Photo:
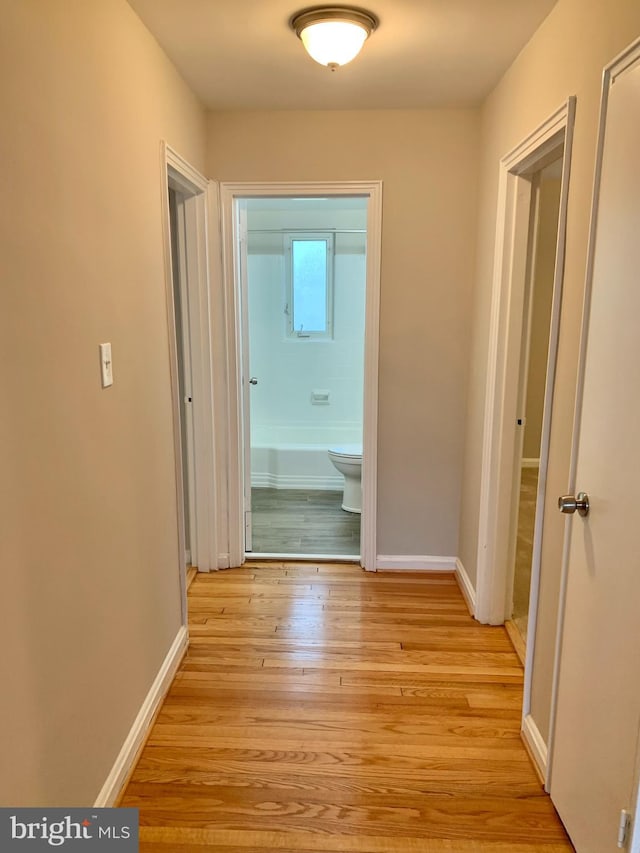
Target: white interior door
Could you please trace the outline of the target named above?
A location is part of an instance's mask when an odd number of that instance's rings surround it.
[[[243,454],[244,531],[244,551],[252,552],[252,500],[251,477],[251,421],[250,414],[251,388],[258,380],[250,374],[250,364],[248,286],[248,251],[247,244],[248,234],[246,200],[237,199],[237,264],[240,288],[241,330],[241,377],[243,422],[242,426]]]
[[[189,566],[192,562],[192,551],[195,558],[197,545],[195,476],[192,374],[191,365],[191,319],[189,298],[187,244],[188,234],[186,223],[184,198],[177,190],[170,189],[169,202],[171,221],[172,255],[176,326],[178,373],[178,384],[180,395],[180,414],[184,492],[184,507],[186,544],[185,563]]]
[[[536,265],[539,214],[540,208],[539,173],[535,173],[531,182],[530,209],[526,250],[526,270],[524,278],[522,325],[522,341],[520,353],[517,398],[517,410],[512,476],[512,505],[509,553],[509,563],[510,569],[506,600],[508,618],[514,618],[514,593],[517,552],[518,524],[520,512],[520,495],[522,479],[522,465],[526,423],[526,407],[530,359],[534,288]]]
[[[640,48],[633,64],[628,57],[610,70],[597,220],[594,242],[592,288],[585,355],[583,393],[575,468],[577,489],[589,494],[590,508],[586,518],[574,513],[570,521],[570,543],[551,769],[551,795],[578,853],[611,853],[618,849],[618,830],[622,809],[633,810],[637,791],[636,761],[640,716],[640,551],[637,540],[639,511],[634,499],[640,469],[640,396],[638,385],[640,358],[640,91]]]

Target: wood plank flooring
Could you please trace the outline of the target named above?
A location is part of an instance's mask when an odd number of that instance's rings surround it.
[[[523,644],[526,644],[531,579],[537,491],[539,468],[522,468],[518,515],[516,556],[514,580],[512,620],[521,635]]]
[[[245,568],[197,576],[189,591],[191,645],[157,720],[120,804],[140,808],[141,850],[150,853],[185,853],[201,851],[248,853],[276,850],[282,853],[562,853],[573,850],[548,797],[544,793],[519,737],[523,671],[503,628],[482,627],[469,616],[453,575],[368,574],[354,566],[281,564],[246,564]]]
[[[341,556],[356,556],[360,554],[360,515],[341,510],[342,491],[252,488],[252,526],[253,552],[265,554],[301,554]]]

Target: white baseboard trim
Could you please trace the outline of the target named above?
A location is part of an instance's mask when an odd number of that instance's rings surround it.
[[[471,615],[475,617],[476,603],[476,592],[472,582],[462,562],[457,557],[456,562],[456,577],[462,593]]]
[[[218,569],[226,569],[230,567],[230,557],[229,553],[218,554],[218,563],[217,565]]]
[[[128,734],[112,768],[94,804],[96,808],[110,807],[114,805],[147,737],[149,727],[160,704],[165,697],[188,645],[188,634],[186,626],[181,626],[144,701]]]
[[[540,468],[540,458],[522,458],[521,463],[521,468]]]
[[[452,572],[456,571],[456,557],[442,556],[414,555],[378,555],[376,559],[376,569],[382,571],[415,571],[438,572]]]
[[[253,488],[295,489],[306,490],[330,490],[341,491],[344,487],[344,478],[340,475],[333,476],[299,475],[290,475],[274,474],[266,472],[252,472],[251,483]]]
[[[523,719],[522,728],[522,734],[541,777],[546,781],[547,778],[548,750],[543,738],[531,715],[527,714]]]

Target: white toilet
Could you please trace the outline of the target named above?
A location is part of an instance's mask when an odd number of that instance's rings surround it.
[[[361,491],[362,444],[347,444],[328,449],[328,455],[335,468],[343,475],[345,480],[342,507],[345,511],[353,513],[361,513],[362,498]]]

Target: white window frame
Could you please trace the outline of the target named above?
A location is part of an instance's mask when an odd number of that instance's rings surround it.
[[[330,340],[334,338],[333,319],[334,287],[334,266],[335,246],[334,233],[329,231],[288,231],[283,234],[285,263],[285,296],[286,338],[293,340]],[[325,331],[315,330],[296,330],[293,325],[294,311],[293,264],[293,241],[326,241],[326,314],[327,322]]]

